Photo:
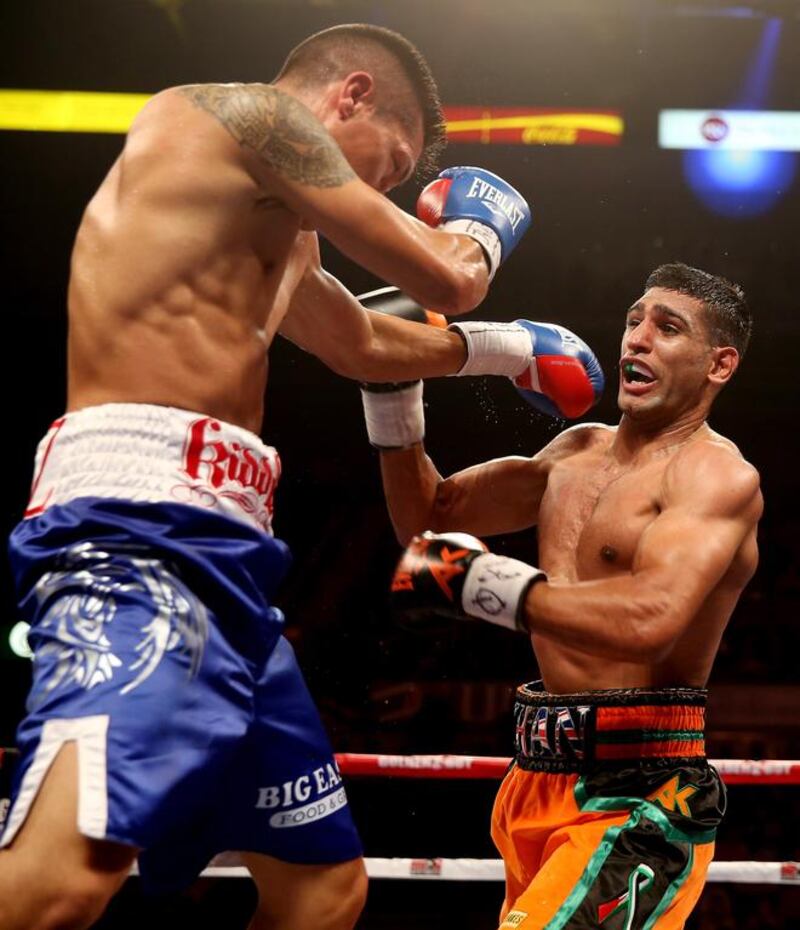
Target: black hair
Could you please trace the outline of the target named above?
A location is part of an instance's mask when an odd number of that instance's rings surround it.
[[[407,79],[414,103],[420,108],[423,120],[423,150],[417,165],[418,175],[424,176],[434,172],[437,159],[445,144],[445,123],[437,87],[427,62],[417,48],[401,34],[385,28],[366,24],[346,24],[332,27],[308,37],[290,52],[275,80],[290,76],[306,83],[324,83],[345,75],[352,70],[376,70],[391,82],[391,64],[396,63]],[[379,109],[390,112],[408,124],[408,95],[395,80],[392,93],[383,95],[376,103]]]
[[[734,346],[741,358],[745,354],[752,332],[752,316],[743,291],[741,287],[720,276],[677,262],[660,265],[647,278],[645,289],[658,287],[684,294],[702,301],[706,310],[710,341],[713,346]]]

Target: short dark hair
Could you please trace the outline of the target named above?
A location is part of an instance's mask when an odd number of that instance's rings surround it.
[[[288,55],[275,81],[288,76],[301,78],[305,83],[325,83],[344,76],[352,70],[375,70],[390,81],[393,62],[407,79],[415,102],[421,111],[423,119],[423,150],[417,165],[417,173],[423,177],[435,171],[437,159],[445,145],[445,123],[437,87],[427,62],[417,48],[401,34],[385,28],[366,24],[343,24],[315,33],[296,46]],[[403,119],[403,110],[409,101],[398,87],[400,99],[393,104],[384,93],[377,106]]]
[[[713,346],[733,346],[743,358],[752,333],[752,316],[743,291],[740,286],[724,278],[679,262],[660,265],[647,278],[645,289],[658,287],[678,292],[702,301],[706,310],[709,327],[709,338]]]

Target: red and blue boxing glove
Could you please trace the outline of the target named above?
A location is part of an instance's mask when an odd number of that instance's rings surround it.
[[[491,279],[501,263],[507,259],[532,222],[529,205],[519,192],[507,182],[490,171],[474,167],[453,167],[445,170],[421,192],[417,204],[417,215],[426,224],[455,233],[469,236],[481,245],[485,253]]]
[[[583,415],[600,399],[604,385],[603,373],[594,353],[581,339],[560,325],[519,320],[513,323],[483,322],[457,322],[449,326],[464,338],[468,359],[457,375],[506,374],[526,401],[549,416],[571,419]],[[421,381],[398,384],[362,385],[362,392],[368,435],[373,446],[380,449],[407,448],[424,438],[424,417]],[[446,319],[425,309],[394,287],[386,287],[359,297],[366,309],[436,326],[446,325]]]
[[[458,322],[450,324],[449,329],[459,332],[466,344],[468,358],[458,375],[498,373],[498,355],[504,353],[509,363],[503,372],[511,379],[521,396],[534,407],[553,417],[571,419],[584,415],[600,398],[604,388],[604,376],[598,360],[586,343],[570,331],[556,324],[518,320],[512,323]],[[490,372],[484,361],[489,358],[493,367]]]
[[[529,332],[532,343],[532,357],[526,369],[512,379],[520,395],[533,406],[552,417],[571,419],[582,415],[598,402],[604,389],[604,376],[598,360],[586,343],[570,331],[556,324],[517,320],[516,324]]]

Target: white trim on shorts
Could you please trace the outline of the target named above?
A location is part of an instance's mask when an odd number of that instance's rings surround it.
[[[277,451],[248,430],[197,412],[151,404],[108,403],[71,412],[56,420],[37,448],[31,497],[24,517],[35,518],[54,505],[63,505],[80,498],[116,499],[137,503],[177,503],[220,514],[271,534],[273,500],[281,469]]]
[[[23,778],[19,791],[10,811],[0,843],[0,848],[8,847],[25,821],[34,800],[57,754],[66,742],[76,742],[78,749],[78,800],[77,825],[80,833],[92,839],[105,839],[108,817],[107,779],[106,774],[106,749],[109,714],[74,718],[50,719],[43,724],[39,742],[32,761]]]

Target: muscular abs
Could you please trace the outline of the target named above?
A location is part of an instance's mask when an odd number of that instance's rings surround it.
[[[539,510],[539,563],[552,581],[569,583],[602,579],[630,573],[641,536],[661,512],[664,475],[674,451],[641,465],[622,465],[607,455],[614,431],[601,429],[592,447],[553,465]],[[665,660],[657,665],[610,661],[568,647],[535,633],[531,638],[546,686],[553,691],[568,692],[599,688],[704,685],[726,623],[749,573],[746,563],[747,553],[743,551],[721,582],[710,594],[693,623]]]
[[[257,122],[252,113],[211,113],[217,103],[207,88],[194,100],[186,89],[165,92],[150,102],[134,124],[124,150],[86,210],[75,243],[69,292],[69,410],[109,402],[155,403],[201,411],[255,431],[260,429],[267,372],[267,351],[301,275],[318,254],[315,235],[301,232],[299,219],[266,191],[243,166],[243,158],[256,156],[242,149]],[[279,156],[291,162],[288,143]]]

